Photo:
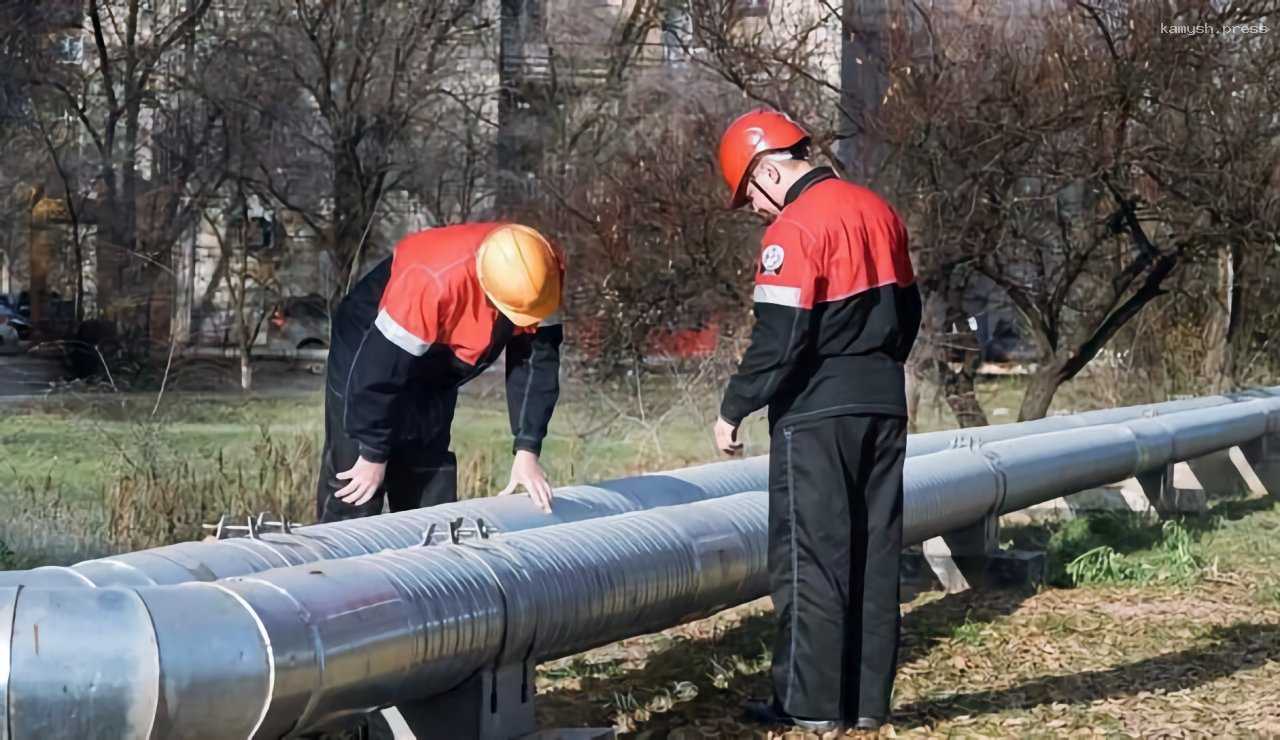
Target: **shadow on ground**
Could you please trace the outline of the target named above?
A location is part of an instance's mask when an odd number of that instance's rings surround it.
[[[635,718],[635,732],[661,738],[679,727],[696,722],[704,732],[713,731],[724,737],[749,737],[753,728],[739,723],[741,705],[746,699],[770,696],[768,653],[775,631],[771,612],[753,614],[720,634],[703,638],[677,638],[649,654],[641,667],[630,669],[620,667],[630,656],[619,656],[616,660],[584,666],[574,688],[544,690],[538,694],[537,706],[540,726],[611,726],[620,712],[630,712]],[[925,656],[942,641],[952,638],[959,626],[989,623],[1013,613],[1031,592],[999,591],[948,595],[919,604],[905,615],[899,657],[900,664]],[[686,682],[697,685],[696,697],[689,698]]]
[[[1278,499],[1273,496],[1260,496],[1262,497],[1228,499],[1217,502],[1210,509],[1206,517],[1202,518],[1207,526],[1213,526],[1221,520],[1236,521],[1246,518],[1250,515],[1272,510],[1276,507]]]
[[[1109,669],[1046,677],[1005,688],[940,697],[929,697],[895,709],[895,723],[908,726],[928,725],[965,715],[976,715],[1011,710],[1023,710],[1054,703],[1087,704],[1095,700],[1134,696],[1144,692],[1173,693],[1192,688],[1280,659],[1280,626],[1268,624],[1236,624],[1215,628],[1205,639],[1208,644],[1161,655]]]

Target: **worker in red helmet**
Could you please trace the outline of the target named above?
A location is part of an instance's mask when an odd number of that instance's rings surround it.
[[[325,398],[325,434],[315,512],[319,521],[330,522],[382,513],[385,501],[393,512],[457,500],[456,458],[449,448],[458,388],[479,375],[505,351],[507,399],[514,442],[511,481],[503,494],[522,486],[543,511],[550,512],[552,491],[540,463],[541,445],[558,398],[559,349],[563,338],[557,311],[561,303],[564,269],[563,256],[535,229],[509,223],[474,223],[423,230],[400,241],[391,256],[368,273],[339,304],[332,323]]]
[[[784,113],[757,109],[734,120],[719,142],[719,162],[735,208],[748,204],[769,222],[756,263],[752,340],[725,391],[714,433],[718,448],[731,456],[741,449],[736,432],[746,416],[767,405],[771,437],[769,469],[769,561],[771,588],[778,624],[772,664],[773,698],[747,704],[748,717],[767,724],[791,725],[822,733],[836,728],[876,729],[888,718],[900,627],[898,575],[902,535],[903,485],[907,417],[904,365],[920,327],[921,301],[909,256],[907,231],[894,209],[880,196],[808,161],[809,134]]]

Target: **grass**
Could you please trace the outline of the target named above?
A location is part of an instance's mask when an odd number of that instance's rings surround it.
[[[200,536],[200,521],[213,522],[223,513],[239,518],[264,510],[288,512],[295,520],[309,521],[323,417],[321,393],[303,391],[277,397],[234,393],[167,393],[158,404],[150,394],[63,395],[12,408],[0,430],[0,474],[8,481],[0,495],[10,514],[0,526],[0,542],[7,543],[9,563],[60,562]],[[554,485],[575,484],[723,459],[713,447],[710,430],[717,413],[720,385],[709,380],[659,375],[638,384],[630,378],[602,387],[566,383],[544,448],[543,463]],[[462,397],[453,428],[453,448],[459,456],[459,488],[461,497],[487,496],[507,485],[510,461],[510,429],[500,380],[474,383]],[[978,396],[996,423],[1015,420],[1020,380],[1003,378],[979,385]],[[950,412],[936,394],[926,392],[915,423],[922,432],[954,425]],[[749,418],[741,433],[747,455],[767,453],[768,435],[763,413]],[[1082,386],[1072,384],[1060,392],[1059,409],[1067,411],[1090,406]]]
[[[1155,581],[1182,583],[1198,577],[1204,568],[1203,560],[1196,554],[1197,547],[1190,532],[1177,520],[1163,522],[1158,540],[1144,556],[1135,555],[1127,556],[1118,552],[1110,545],[1100,545],[1077,556],[1064,569],[1074,584],[1083,585],[1135,583],[1143,584]]]
[[[984,627],[983,623],[979,621],[971,621],[971,614],[967,613],[963,622],[955,626],[952,632],[952,638],[955,642],[972,647],[976,647],[982,644]]]
[[[211,523],[224,513],[238,518],[262,511],[283,512],[295,521],[310,522],[322,424],[322,397],[317,393],[278,398],[173,393],[166,396],[153,416],[154,397],[128,396],[64,397],[18,407],[0,429],[0,470],[7,481],[0,496],[9,513],[0,528],[0,561],[11,566],[59,562],[199,537],[202,523]],[[654,383],[631,396],[627,387],[608,393],[570,387],[559,405],[541,458],[553,485],[575,484],[721,459],[709,435],[716,408],[709,402],[699,403]],[[453,447],[459,456],[459,488],[461,497],[487,496],[507,485],[512,437],[502,392],[463,395],[453,427]],[[743,426],[746,454],[767,452],[768,436],[763,417],[756,416]]]
[[[47,480],[71,500],[90,500],[99,493],[103,482],[129,453],[161,451],[190,459],[208,459],[220,453],[227,461],[250,463],[259,428],[318,435],[322,427],[318,395],[305,401],[288,401],[230,397],[204,400],[179,398],[162,406],[156,418],[149,415],[153,400],[138,398],[119,400],[108,397],[26,404],[0,424],[0,470],[15,481]]]

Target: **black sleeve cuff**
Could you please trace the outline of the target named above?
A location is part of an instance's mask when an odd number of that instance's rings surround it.
[[[379,449],[368,446],[363,443],[359,445],[359,455],[368,462],[377,463],[386,463],[389,457],[389,452],[384,450]]]
[[[740,427],[744,419],[748,414],[737,413],[731,408],[727,398],[722,404],[719,413],[719,418],[735,427]]]
[[[522,450],[531,452],[539,457],[541,453],[542,441],[528,438],[516,438],[513,444],[513,455]]]

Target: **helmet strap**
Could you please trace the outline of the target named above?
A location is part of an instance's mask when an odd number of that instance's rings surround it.
[[[750,184],[760,191],[762,194],[780,213],[784,206],[772,197],[767,190],[760,186],[760,185],[752,175],[749,179]]]

